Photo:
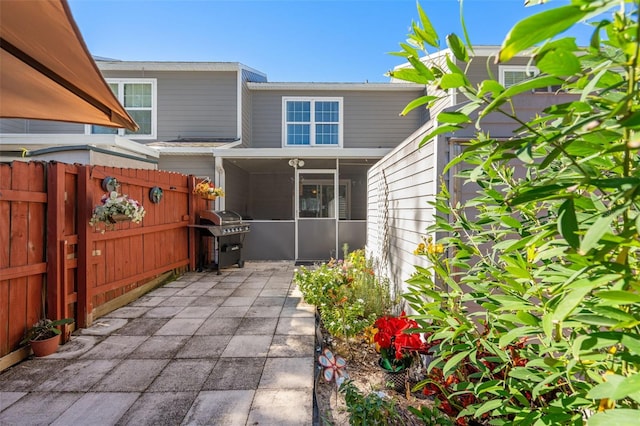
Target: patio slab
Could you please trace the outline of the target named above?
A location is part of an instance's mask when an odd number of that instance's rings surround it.
[[[313,400],[315,328],[314,309],[289,295],[297,294],[291,281],[295,270],[291,262],[246,262],[244,269],[226,268],[219,277],[215,272],[189,273],[96,320],[91,328],[76,331],[70,342],[61,347],[57,353],[45,358],[31,358],[0,373],[0,425],[61,425],[78,424],[133,425],[313,425]]]
[[[243,426],[247,424],[248,413],[250,409],[254,394],[254,390],[226,390],[222,391],[205,391],[200,393],[194,402],[186,416],[184,424],[197,425],[214,425]]]

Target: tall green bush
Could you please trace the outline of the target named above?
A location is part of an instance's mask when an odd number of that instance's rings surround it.
[[[446,187],[436,200],[437,221],[427,232],[440,239],[428,242],[417,250],[431,261],[430,268],[417,268],[405,296],[426,334],[434,356],[427,378],[417,386],[441,400],[461,425],[472,420],[492,424],[537,424],[636,425],[640,416],[640,283],[639,279],[640,217],[640,121],[638,0],[573,0],[518,21],[506,37],[495,60],[505,64],[517,54],[531,48],[540,75],[505,89],[493,76],[474,86],[451,56],[444,65],[420,61],[427,49],[438,46],[438,37],[423,9],[401,53],[414,67],[390,73],[392,77],[458,91],[468,102],[437,116],[438,125],[421,143],[471,124],[477,127],[476,137],[464,146],[464,152],[447,166],[465,169],[460,175],[480,188],[471,200],[453,206]],[[512,107],[513,98],[547,86],[558,86],[575,97],[558,96],[558,102],[530,120],[519,117]],[[490,113],[506,116],[519,126],[511,139],[498,141],[482,131],[483,119]],[[465,30],[464,40],[452,33],[445,40],[457,62],[469,65],[474,51]],[[589,47],[578,47],[574,39],[560,34],[585,19],[594,27]],[[438,99],[426,96],[411,103],[406,110],[434,104]]]

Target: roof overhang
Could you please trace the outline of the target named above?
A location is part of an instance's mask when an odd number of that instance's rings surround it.
[[[246,84],[250,90],[307,90],[332,91],[391,91],[395,92],[402,91],[419,91],[424,90],[425,86],[423,85],[408,83],[293,83],[275,82],[271,83],[267,82],[263,83],[254,82],[250,82]]]
[[[107,149],[130,152],[136,154],[159,159],[160,153],[154,149],[120,136],[107,134],[93,135],[67,134],[0,134],[0,151],[13,151],[42,149],[52,147],[80,147],[93,146]]]
[[[213,156],[223,158],[261,158],[265,159],[270,158],[381,158],[393,150],[389,148],[288,148],[240,148],[236,149],[212,149]]]
[[[164,61],[127,61],[103,59],[97,59],[96,64],[100,70],[109,71],[203,71],[236,72],[240,70],[247,70],[266,77],[266,75],[241,63],[235,62],[186,62]]]

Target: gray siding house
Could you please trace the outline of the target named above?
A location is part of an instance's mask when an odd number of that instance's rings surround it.
[[[402,83],[276,83],[267,81],[266,75],[239,63],[204,62],[143,62],[95,60],[105,79],[140,128],[137,132],[87,125],[27,120],[0,120],[0,149],[4,154],[3,159],[16,158],[22,146],[30,149],[30,158],[49,159],[52,154],[57,160],[101,164],[104,158],[81,153],[111,152],[123,167],[151,167],[208,177],[225,190],[226,195],[211,203],[211,209],[237,211],[252,227],[243,244],[244,259],[315,261],[340,256],[344,243],[352,249],[364,247],[367,227],[367,171],[428,120],[428,111],[415,111],[405,117],[398,116],[409,101],[424,94],[424,86]]]
[[[367,181],[367,254],[377,261],[381,274],[387,276],[399,292],[403,291],[405,282],[415,270],[415,265],[427,267],[424,257],[412,253],[423,238],[428,236],[426,229],[435,222],[435,210],[431,205],[444,183],[447,187],[455,203],[473,195],[475,187],[456,177],[462,165],[458,165],[443,174],[444,167],[461,152],[462,143],[473,137],[474,133],[473,125],[449,134],[438,135],[419,148],[420,143],[437,125],[436,117],[441,111],[454,110],[463,99],[455,90],[445,93],[435,87],[427,87],[427,94],[441,96],[437,104],[428,111],[429,119],[409,137],[400,143],[389,153],[368,170]],[[532,58],[525,56],[516,57],[507,65],[499,65],[488,59],[499,51],[497,46],[474,47],[476,55],[468,68],[468,77],[473,84],[489,78],[487,68],[506,87],[528,78],[538,71],[529,64]],[[531,117],[549,105],[572,101],[572,95],[560,92],[555,93],[552,87],[547,89],[519,95],[514,101],[514,107],[520,116],[526,118]],[[517,125],[496,113],[487,116],[482,122],[482,129],[495,138],[512,138]],[[424,60],[444,63],[447,54],[455,63],[455,59],[448,49],[434,54]],[[463,69],[465,64],[456,63]]]

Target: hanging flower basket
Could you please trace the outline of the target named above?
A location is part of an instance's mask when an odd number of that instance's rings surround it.
[[[215,200],[217,197],[226,195],[221,187],[217,187],[211,182],[209,178],[205,178],[202,182],[198,183],[194,188],[193,193],[200,196],[202,198],[208,200]]]
[[[115,224],[115,223],[129,221],[133,220],[130,217],[125,214],[114,214],[106,218],[108,221]]]
[[[130,221],[134,223],[140,223],[146,212],[141,204],[137,201],[128,197],[127,195],[120,195],[115,191],[103,195],[101,199],[101,204],[95,207],[93,211],[92,216],[89,222],[91,226],[95,227],[102,223],[108,229],[113,229],[116,223],[126,221]]]

